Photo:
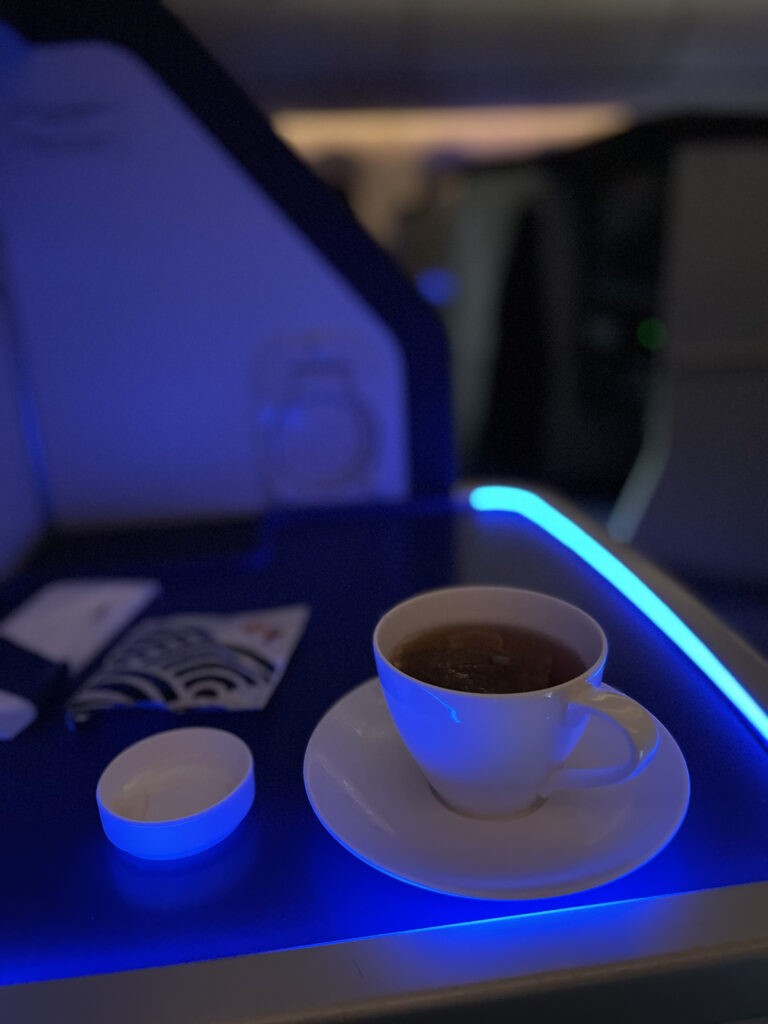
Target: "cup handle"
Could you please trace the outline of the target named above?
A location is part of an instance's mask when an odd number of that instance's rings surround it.
[[[560,768],[553,774],[540,796],[546,797],[556,790],[599,787],[626,781],[641,771],[653,758],[659,746],[660,739],[657,724],[652,715],[638,703],[625,695],[612,691],[589,686],[587,690],[577,698],[569,702],[568,709],[577,708],[602,717],[617,727],[626,738],[629,749],[628,758],[623,762],[609,767],[590,769]]]

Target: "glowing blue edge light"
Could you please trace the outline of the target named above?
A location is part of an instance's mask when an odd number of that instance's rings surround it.
[[[538,495],[525,489],[506,485],[487,485],[474,488],[469,495],[469,505],[478,512],[495,511],[516,513],[543,530],[575,554],[612,585],[666,635],[711,681],[747,720],[768,744],[768,714],[690,628],[633,572],[595,539]]]

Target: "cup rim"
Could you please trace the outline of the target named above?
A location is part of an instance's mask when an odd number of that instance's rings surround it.
[[[547,593],[529,588],[490,584],[459,584],[459,585],[434,588],[418,592],[392,606],[380,616],[374,628],[373,637],[374,652],[384,659],[391,669],[404,678],[419,686],[438,693],[449,693],[468,698],[504,700],[537,697],[556,692],[582,681],[588,683],[599,674],[607,659],[607,638],[605,632],[596,619],[577,605]],[[560,683],[540,689],[505,693],[490,693],[462,690],[437,685],[417,678],[397,668],[383,652],[378,642],[379,630],[387,617],[402,606],[412,601],[443,593],[469,590],[500,591],[534,595],[570,609],[584,618],[596,629],[601,641],[600,655],[580,674]]]

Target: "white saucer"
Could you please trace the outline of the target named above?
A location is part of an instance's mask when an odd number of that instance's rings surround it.
[[[687,811],[690,779],[682,753],[668,731],[659,723],[660,747],[651,764],[637,776],[621,784],[592,789],[557,792],[528,816],[502,820],[476,820],[454,813],[438,800],[403,744],[389,714],[378,680],[374,678],[353,689],[328,710],[311,735],[304,759],[304,782],[310,802],[321,823],[345,848],[370,865],[401,880],[435,891],[483,899],[535,899],[565,895],[607,883],[641,866],[663,849],[676,833]],[[592,768],[619,760],[624,754],[620,733],[594,715],[569,765]]]

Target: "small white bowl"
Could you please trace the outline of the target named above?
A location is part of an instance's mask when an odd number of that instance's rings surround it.
[[[136,856],[148,859],[169,859],[189,856],[213,846],[233,831],[246,815],[253,801],[255,786],[251,751],[240,738],[224,730],[204,727],[182,727],[153,735],[126,748],[106,767],[97,784],[96,797],[104,833],[116,846]]]

